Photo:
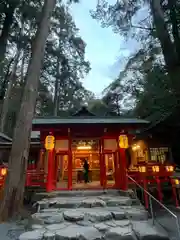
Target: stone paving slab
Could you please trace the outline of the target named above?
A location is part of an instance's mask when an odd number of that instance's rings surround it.
[[[116,198],[113,196],[103,196],[95,197],[97,198],[90,196],[92,197],[71,197],[73,198],[58,197],[47,199],[49,198],[42,199],[41,201],[37,201],[36,205],[38,205],[38,209],[41,210],[39,209],[56,208],[70,208],[87,207],[85,208],[99,207],[124,206],[128,206],[132,205],[132,201],[131,198],[127,197],[123,197],[117,196]]]
[[[127,191],[123,191],[114,189],[104,189],[100,190],[81,190],[63,191],[56,191],[48,193],[46,192],[41,192],[33,194],[32,198],[33,202],[37,202],[37,201],[42,199],[43,198],[47,198],[64,197],[92,197],[92,196],[96,197],[101,195],[121,196],[134,196],[134,194],[132,190],[131,189]]]
[[[128,220],[124,220],[120,221],[114,221],[114,226],[110,226],[105,222],[91,225],[87,226],[81,226],[76,223],[74,223],[67,225],[65,223],[57,224],[53,224],[41,227],[22,234],[19,238],[19,240],[44,240],[46,235],[46,239],[52,240],[56,239],[65,240],[77,239],[92,240],[97,240],[101,239],[108,240],[138,240],[136,239],[143,240],[169,240],[168,236],[164,233],[160,233],[156,228],[151,226],[147,221],[136,222],[132,222]]]
[[[150,226],[147,220],[148,218],[148,213],[141,205],[133,207],[131,197],[115,195],[114,197],[112,193],[103,195],[95,196],[94,195],[87,197],[88,196],[57,197],[44,199],[38,202],[40,211],[32,215],[29,232],[23,233],[19,238],[19,240],[74,240],[78,239],[83,240],[138,240],[136,239],[145,240],[168,240],[168,237],[164,234],[160,233],[155,229]],[[146,229],[144,231],[140,228]]]
[[[137,238],[141,240],[153,240],[158,239],[163,240],[167,240],[169,239],[166,233],[162,231],[160,231],[154,226],[150,225],[149,222],[145,221],[136,221],[132,223],[132,228],[136,234]]]
[[[24,226],[22,224],[21,226],[16,224],[12,222],[13,223],[1,223],[0,226],[0,240],[17,240],[20,235],[25,232]]]

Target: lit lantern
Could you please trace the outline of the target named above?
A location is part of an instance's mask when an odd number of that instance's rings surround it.
[[[152,168],[153,172],[159,172],[160,168],[159,170],[159,166],[153,166]]]
[[[145,173],[146,171],[146,166],[139,166],[138,170],[139,170],[140,173]]]
[[[6,168],[2,168],[1,171],[1,176],[5,176],[7,173],[7,169]]]
[[[174,171],[174,167],[172,166],[166,166],[166,171],[169,172],[173,172]]]
[[[119,147],[125,149],[127,149],[129,146],[128,142],[128,138],[127,135],[120,135],[119,138]]]
[[[55,140],[55,137],[51,135],[47,135],[49,136],[46,136],[45,143],[45,148],[46,150],[50,150],[54,149],[55,143],[54,144]]]
[[[140,149],[140,145],[133,144],[135,145],[132,146],[132,150],[135,151],[139,149]]]
[[[179,179],[174,179],[174,181],[175,185],[179,185],[180,183]]]

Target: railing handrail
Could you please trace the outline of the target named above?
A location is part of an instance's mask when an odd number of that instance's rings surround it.
[[[132,181],[142,190],[150,197],[155,201],[163,208],[168,212],[174,217],[178,220],[178,216],[174,213],[168,208],[158,200],[151,194],[145,189],[134,179],[127,174],[127,177]]]
[[[150,199],[152,199],[156,202],[163,208],[172,216],[175,218],[176,225],[178,237],[179,240],[180,238],[180,226],[178,218],[179,217],[168,208],[158,200],[151,194],[145,189],[134,179],[127,174],[127,178],[128,178],[132,181],[143,191],[149,196],[150,204],[150,209],[152,217],[153,223],[154,225],[154,216],[152,204],[152,200]]]

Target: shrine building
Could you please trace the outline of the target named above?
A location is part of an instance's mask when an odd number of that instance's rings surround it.
[[[90,112],[86,107],[83,107],[72,116],[64,118],[60,117],[39,117],[34,119],[32,125],[32,130],[38,132],[39,132],[40,143],[38,148],[36,143],[36,153],[38,149],[39,155],[38,159],[36,161],[36,171],[42,172],[45,176],[45,186],[47,191],[61,190],[84,189],[89,188],[93,189],[102,188],[115,188],[125,190],[127,189],[127,178],[126,174],[128,161],[126,151],[131,144],[137,130],[142,128],[148,125],[148,122],[144,120],[133,118],[113,117],[109,116],[99,117]],[[83,165],[85,159],[89,164],[89,182],[85,185],[83,177]],[[31,149],[30,154],[34,151]]]

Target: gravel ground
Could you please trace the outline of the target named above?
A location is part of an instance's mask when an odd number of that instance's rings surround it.
[[[4,223],[0,224],[0,239],[3,240],[17,240],[20,235],[25,231],[24,227],[16,224],[12,222],[13,223]]]

